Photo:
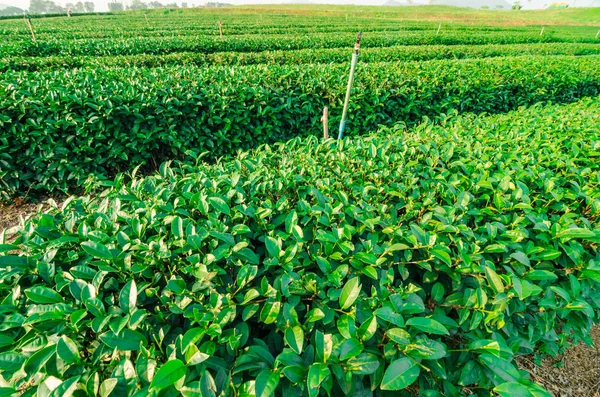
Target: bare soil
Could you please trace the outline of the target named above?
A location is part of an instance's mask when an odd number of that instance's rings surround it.
[[[590,333],[596,347],[584,345],[573,346],[562,356],[555,358],[548,357],[543,359],[541,365],[535,365],[532,356],[518,357],[517,362],[520,368],[530,372],[532,380],[543,386],[556,397],[600,397],[600,347],[600,325],[596,325]]]
[[[540,365],[536,365],[532,356],[517,357],[517,363],[520,368],[530,372],[532,380],[542,385],[555,397],[600,397],[600,348],[583,345],[579,345],[569,348],[564,355],[556,358],[545,357]],[[45,202],[35,204],[18,201],[9,205],[0,205],[0,231],[18,225],[20,217],[24,218],[35,213],[40,209],[47,209],[51,206]],[[600,346],[600,324],[592,329],[591,336],[596,346]]]
[[[18,225],[20,217],[24,217],[31,214],[35,213],[40,203],[30,203],[23,201],[17,200],[16,202],[8,205],[0,204],[0,232],[5,229],[7,229]]]
[[[48,203],[48,199],[41,199],[36,203],[31,202],[24,199],[17,199],[9,204],[2,204],[0,201],[0,232],[6,229],[9,229],[19,225],[22,219],[29,217],[40,211],[48,210],[52,206]],[[62,197],[52,199],[56,204],[60,205],[66,198]],[[8,241],[13,240],[13,236],[8,236]]]

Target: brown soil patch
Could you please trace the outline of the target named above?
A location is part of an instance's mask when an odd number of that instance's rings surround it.
[[[51,207],[47,199],[41,200],[37,203],[29,202],[25,200],[17,199],[13,203],[5,204],[0,203],[0,233],[4,230],[19,226],[21,218],[25,218],[37,213],[37,212],[50,209]],[[54,198],[53,200],[59,205],[66,198]],[[14,240],[13,236],[7,236],[7,240]]]
[[[0,204],[0,231],[16,226],[19,224],[20,217],[25,217],[28,215],[36,212],[38,207],[41,204],[35,203],[22,202],[16,201],[18,202],[6,205]]]
[[[543,386],[556,397],[600,397],[600,348],[583,345],[570,347],[562,356],[555,358],[545,357],[540,365],[535,365],[532,356],[517,357],[517,362],[520,368],[530,372],[532,380]],[[600,346],[600,325],[592,327],[591,336],[596,346]]]

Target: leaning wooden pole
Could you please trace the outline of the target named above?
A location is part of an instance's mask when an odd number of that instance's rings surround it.
[[[600,29],[599,29],[595,37],[597,39],[600,35]]]
[[[30,19],[30,16],[28,15],[26,20],[27,26],[28,26],[32,36],[33,41],[36,42],[36,38],[35,33],[32,26]]]
[[[348,108],[351,91],[357,62],[360,48],[360,41],[362,37],[362,32],[359,32],[357,38],[352,57],[350,73],[344,104],[341,122],[340,123],[338,139],[342,139],[344,134],[345,127]]]
[[[223,35],[222,22],[219,21],[218,24],[220,34],[220,38],[223,38]]]

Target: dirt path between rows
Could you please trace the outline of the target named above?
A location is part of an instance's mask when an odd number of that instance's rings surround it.
[[[531,373],[531,379],[542,385],[556,397],[600,397],[600,348],[583,345],[571,347],[564,355],[555,359],[549,358],[543,359],[540,365],[536,365],[532,356],[518,357],[517,363],[521,369],[525,369]],[[34,214],[40,210],[47,209],[51,207],[47,202],[36,203],[36,204],[22,202],[10,205],[0,205],[0,231],[19,225],[20,219]],[[596,325],[592,330],[591,336],[596,346],[600,346],[600,325]],[[8,240],[12,240],[11,235]]]
[[[0,232],[6,229],[9,229],[19,225],[22,219],[33,215],[40,211],[48,210],[52,207],[47,200],[42,200],[37,203],[33,203],[18,199],[16,202],[8,205],[0,203]],[[62,199],[53,199],[58,206],[64,198]],[[8,236],[9,239],[12,239],[12,236]]]
[[[517,357],[517,362],[520,368],[530,372],[532,380],[542,385],[556,397],[600,397],[600,324],[592,328],[591,336],[596,347],[584,345],[573,346],[562,356],[553,359],[548,357],[542,360],[541,366],[535,365],[532,356]]]

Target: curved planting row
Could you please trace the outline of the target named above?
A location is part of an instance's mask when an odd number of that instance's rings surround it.
[[[199,153],[206,151],[212,159],[263,143],[286,140],[292,137],[321,134],[320,116],[324,106],[330,106],[332,127],[339,123],[348,70],[345,65],[300,65],[292,66],[213,67],[209,68],[184,67],[149,69],[87,69],[30,74],[6,72],[0,80],[0,179],[4,196],[28,190],[44,192],[80,184],[90,173],[108,175],[140,164],[153,165],[170,158],[181,158],[189,148]],[[499,113],[543,101],[566,102],[600,94],[599,58],[595,57],[536,57],[532,58],[510,58],[469,61],[440,61],[417,64],[373,63],[360,65],[350,108],[348,134],[357,134],[378,129],[378,125],[390,125],[400,119],[411,125],[426,117],[435,119],[450,111]]]
[[[204,16],[199,20],[177,18],[173,19],[149,18],[147,22],[142,14],[130,15],[127,21],[127,29],[122,29],[123,19],[115,18],[80,20],[68,20],[60,22],[55,20],[35,21],[37,38],[42,40],[53,39],[63,40],[112,38],[117,39],[136,37],[158,38],[172,36],[173,32],[178,36],[191,36],[198,37],[219,35],[218,22],[222,22],[225,35],[287,35],[310,35],[326,33],[330,35],[350,34],[362,31],[368,35],[391,34],[436,33],[440,22],[430,21],[415,21],[352,19],[347,21],[342,18],[303,19],[301,23],[279,19],[274,21],[268,15],[262,22],[259,15],[252,15],[241,20],[222,15],[218,15],[211,18]],[[540,26],[496,27],[443,22],[440,30],[442,35],[467,35],[491,33],[506,35],[520,34],[539,35]],[[581,38],[593,38],[596,32],[595,27],[577,26],[550,26],[545,33],[554,36],[575,41]],[[0,34],[9,40],[21,39],[28,40],[31,32],[23,28],[22,21],[15,21],[14,26],[4,24],[0,25]]]
[[[339,122],[347,71],[344,65],[258,66],[233,69],[225,67],[202,68],[112,69],[90,69],[36,73],[5,73],[0,83],[0,181],[5,195],[30,189],[40,192],[66,188],[80,183],[91,173],[106,175],[141,164],[156,164],[165,159],[182,157],[188,149],[209,153],[212,159],[263,143],[286,140],[296,136],[321,134],[320,117],[324,105],[331,107],[331,126]],[[354,134],[374,130],[380,125],[389,125],[400,119],[411,125],[425,117],[436,118],[449,111],[498,113],[544,101],[567,102],[600,93],[599,61],[597,57],[540,57],[452,62],[441,61],[418,64],[371,63],[360,65],[350,110],[347,133]]]
[[[514,365],[514,356],[538,351],[559,354],[570,341],[590,341],[589,332],[600,303],[600,244],[599,141],[600,102],[585,101],[565,107],[535,107],[505,116],[448,118],[440,125],[425,123],[408,132],[401,128],[383,129],[376,135],[340,143],[298,139],[237,156],[223,163],[175,168],[163,164],[159,173],[142,179],[120,176],[98,197],[70,199],[57,209],[26,222],[13,243],[0,245],[0,328],[0,371],[4,380],[2,392],[30,395],[176,396],[367,395],[451,395],[550,396]]]
[[[236,52],[196,53],[175,53],[164,55],[151,55],[109,56],[100,57],[90,56],[57,56],[39,57],[19,56],[0,58],[0,71],[39,71],[48,69],[95,67],[99,68],[112,67],[160,67],[182,65],[254,65],[258,64],[285,65],[327,63],[348,63],[350,50],[346,48],[336,48],[332,49],[309,49],[290,51],[269,51],[244,53]],[[575,55],[600,55],[600,44],[558,43],[538,43],[536,44],[489,45],[451,45],[403,46],[376,48],[366,48],[361,51],[360,62],[389,62],[498,57],[504,56]]]
[[[142,15],[138,15],[134,21],[129,25],[129,29],[124,31],[118,28],[121,21],[117,19],[116,25],[112,25],[109,21],[94,19],[95,26],[90,27],[79,25],[62,25],[50,22],[46,24],[36,24],[37,37],[41,39],[51,38],[56,39],[84,39],[146,37],[151,38],[170,37],[175,30],[178,36],[219,36],[219,30],[217,24],[220,20],[224,25],[224,31],[226,35],[246,35],[250,34],[271,35],[309,35],[326,33],[336,35],[340,33],[355,33],[360,30],[370,33],[379,34],[383,32],[392,33],[427,30],[436,32],[438,25],[433,23],[420,22],[414,23],[371,23],[343,22],[333,23],[323,21],[298,25],[287,25],[263,23],[257,23],[257,16],[253,15],[252,22],[228,21],[223,18],[214,18],[208,21],[202,19],[202,25],[196,26],[187,23],[182,27],[182,21],[170,21],[152,20],[152,24],[146,21]],[[30,39],[30,32],[19,26],[12,29],[8,28],[0,29],[0,34],[5,34],[8,39]],[[486,32],[485,28],[455,25],[447,26],[445,30],[458,31],[463,33]],[[555,32],[567,33],[563,27],[552,27]],[[530,30],[526,28],[519,28],[520,32]],[[505,32],[512,32],[509,28]]]
[[[209,36],[188,36],[178,37],[174,28],[169,36],[159,38],[153,37],[71,40],[73,39],[53,39],[35,42],[29,40],[9,41],[0,43],[0,56],[50,56],[54,55],[73,56],[106,56],[143,54],[162,55],[179,52],[196,52],[208,54],[218,52],[250,52],[284,50],[293,50],[313,48],[348,48],[355,41],[356,33],[296,35],[254,35],[227,37]],[[565,37],[549,34],[540,37],[537,32],[478,32],[467,35],[462,32],[454,32],[437,35],[433,31],[421,32],[372,33],[364,36],[363,43],[364,48],[385,47],[404,45],[470,45],[536,43],[598,43],[592,34],[587,37]]]

